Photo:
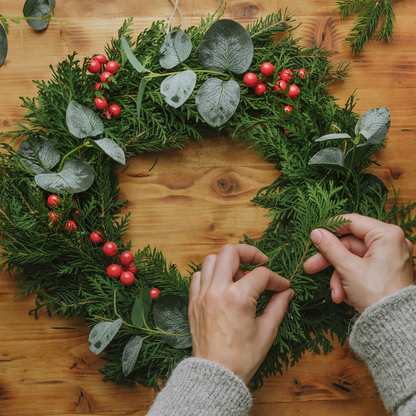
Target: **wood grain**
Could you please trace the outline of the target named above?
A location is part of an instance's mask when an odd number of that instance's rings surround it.
[[[184,149],[153,153],[131,159],[129,169],[120,175],[122,197],[130,200],[123,212],[132,211],[131,227],[127,237],[136,249],[147,244],[157,247],[185,273],[189,259],[195,262],[227,243],[237,243],[245,233],[258,239],[267,223],[263,211],[250,202],[259,188],[272,182],[279,173],[245,147],[220,137],[207,137],[203,142],[190,142]],[[41,312],[37,320],[27,314],[34,304],[35,295],[15,299],[14,278],[3,272],[0,277],[0,415],[35,416],[92,414],[97,415],[145,415],[156,393],[150,389],[103,383],[98,369],[104,362],[89,351],[87,341],[89,331],[81,318],[66,320],[56,316],[50,318]],[[348,82],[333,83],[333,94],[343,103],[356,88],[358,98],[357,113],[378,106],[388,106],[392,116],[390,139],[384,152],[377,157],[381,166],[373,168],[379,176],[401,190],[404,201],[416,201],[415,141],[416,121],[416,57],[414,23],[416,4],[410,0],[395,0],[394,7],[397,19],[394,43],[369,43],[360,56],[351,57],[343,41],[352,24],[352,18],[341,22],[333,12],[333,0],[266,0],[240,1],[232,0],[227,3],[226,16],[247,24],[256,18],[287,7],[302,23],[295,35],[303,37],[304,46],[320,45],[332,50],[333,63],[345,59],[351,62],[353,72]],[[127,17],[134,16],[136,33],[149,26],[152,21],[169,17],[173,8],[168,0],[139,1],[135,0],[66,0],[58,3],[55,16],[71,20],[70,33],[57,24],[51,24],[43,33],[36,33],[23,23],[24,43],[20,43],[19,28],[10,26],[8,59],[0,70],[0,131],[7,131],[23,117],[19,96],[36,96],[36,86],[31,79],[48,80],[51,75],[50,64],[54,67],[76,49],[80,58],[103,52],[103,48]],[[382,416],[386,413],[364,364],[353,358],[348,347],[336,345],[334,350],[326,356],[308,354],[294,367],[287,370],[284,375],[270,378],[255,396],[254,415],[352,416]],[[218,4],[217,0],[180,0],[185,26],[198,24],[201,17],[213,12]],[[20,15],[24,1],[0,1],[0,13],[6,16]],[[149,172],[157,157],[156,167]],[[174,25],[181,21],[176,15]]]

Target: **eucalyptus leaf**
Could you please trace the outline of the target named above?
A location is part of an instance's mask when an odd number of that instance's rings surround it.
[[[314,141],[317,142],[318,142],[330,140],[342,140],[351,138],[351,136],[349,134],[345,133],[333,133],[335,134],[330,134],[322,136]]]
[[[147,318],[152,304],[152,300],[149,287],[144,287],[139,293],[136,299],[132,309],[132,313],[131,317],[133,325],[139,328],[143,326]]]
[[[146,72],[151,72],[142,66],[142,65],[137,59],[132,51],[128,42],[123,35],[122,37],[121,35],[121,41],[124,51],[125,52],[128,59],[131,64],[139,73]]]
[[[169,32],[164,41],[160,50],[161,56],[159,62],[162,67],[166,69],[170,69],[174,67],[188,58],[192,50],[192,44],[190,39],[183,31],[179,30],[174,30]]]
[[[117,145],[117,143],[112,140],[107,138],[96,140],[97,141],[92,140],[88,141],[93,144],[95,148],[101,150],[117,162],[124,165],[126,161],[125,157],[125,153],[121,147]]]
[[[344,164],[344,155],[341,149],[330,147],[317,152],[310,160],[308,165],[315,165],[338,171],[344,171],[344,172],[348,171]]]
[[[8,41],[5,29],[4,29],[3,25],[0,24],[0,66],[2,66],[6,59],[8,51]]]
[[[88,341],[90,350],[97,355],[104,350],[104,349],[111,341],[117,333],[120,328],[122,324],[122,319],[120,318],[112,322],[101,322],[94,326],[89,335],[89,339]]]
[[[104,129],[103,123],[99,116],[92,110],[85,106],[75,101],[71,101],[67,108],[66,117],[66,123],[69,130],[71,134],[80,139],[88,137],[93,137],[103,133]]]
[[[31,169],[36,173],[45,173],[58,164],[61,158],[60,154],[56,147],[48,140],[44,137],[40,137],[31,142],[27,140],[23,141],[19,147],[18,153],[22,155],[22,161]]]
[[[194,71],[190,70],[187,70],[178,74],[168,76],[162,83],[160,89],[161,94],[166,102],[172,107],[177,108],[183,104],[189,97],[191,95],[196,83],[196,75]]]
[[[381,142],[385,137],[390,127],[391,118],[390,117],[390,113],[387,107],[382,107],[378,108],[375,108],[368,111],[362,115],[361,120],[357,124],[355,129],[357,135],[358,125],[361,133],[371,144],[377,144]]]
[[[230,119],[235,112],[238,106],[240,98],[240,88],[238,83],[235,80],[223,81],[217,78],[210,78],[201,86],[196,95],[196,102],[198,111],[202,118],[212,127],[219,127]]]
[[[131,373],[134,368],[140,351],[143,343],[143,338],[139,336],[135,336],[135,337],[129,340],[125,347],[123,351],[122,358],[122,365],[123,375],[126,377]]]
[[[47,191],[57,193],[62,193],[66,190],[70,193],[79,193],[85,191],[93,184],[95,177],[94,169],[84,160],[76,159],[70,159],[72,160],[66,161],[62,169],[59,173],[53,173],[39,174],[35,176],[35,181],[39,187]]]
[[[365,173],[363,176],[363,192],[368,195],[377,196],[378,196],[380,191],[383,195],[389,192],[388,191],[388,190],[384,183],[380,178],[373,174],[369,173]]]
[[[153,316],[155,325],[162,330],[169,333],[182,335],[190,333],[190,327],[188,317],[188,306],[189,298],[183,296],[173,295],[168,295],[158,298],[153,307]],[[165,335],[161,334],[162,337],[165,342],[171,346],[178,349],[188,348],[192,346],[192,340],[191,335],[183,336]]]
[[[26,0],[23,9],[23,13],[24,17],[30,17],[41,18],[47,15],[49,12],[54,11],[55,5],[55,0]],[[29,25],[35,30],[40,31],[46,29],[49,24],[49,20],[26,20]]]
[[[140,119],[140,117],[142,101],[145,89],[147,83],[147,79],[145,78],[143,78],[140,83],[138,92],[137,97],[136,104],[138,119]]]
[[[366,155],[371,149],[374,146],[370,143],[365,143],[356,146],[355,153],[353,148],[349,150],[345,156],[344,163],[345,166],[349,169],[355,167]],[[354,158],[351,166],[351,162],[353,154],[353,152],[354,154]]]
[[[223,19],[212,24],[202,39],[198,53],[199,62],[204,69],[213,71],[222,72],[229,70],[237,74],[242,74],[250,67],[253,57],[254,50],[251,36],[241,24],[235,21],[227,19]]]

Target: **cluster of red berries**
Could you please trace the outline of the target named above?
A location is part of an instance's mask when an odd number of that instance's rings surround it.
[[[272,76],[274,72],[274,65],[268,62],[266,62],[261,65],[260,71],[266,79],[258,79],[257,75],[253,73],[249,73],[245,74],[243,81],[249,87],[254,87],[255,94],[261,96],[266,92],[267,88],[266,84],[264,82],[267,78]],[[283,69],[279,74],[280,78],[276,82],[274,86],[274,90],[279,92],[284,93],[287,87],[288,82],[293,79],[293,72],[289,69]],[[289,98],[293,99],[297,97],[300,91],[299,87],[295,85],[290,85],[288,92]],[[305,78],[309,73],[303,68],[298,70],[298,74],[301,79]]]
[[[114,83],[110,79],[114,77],[113,73],[119,69],[119,65],[116,61],[111,61],[107,62],[107,57],[104,55],[96,55],[91,62],[88,71],[91,73],[97,73],[101,71],[100,82],[96,83],[95,88],[95,92],[99,89],[104,82],[109,86]],[[105,110],[104,113],[109,120],[112,116],[116,116],[120,115],[121,111],[120,107],[116,103],[109,106],[106,98],[96,97],[95,102],[96,107],[100,110]],[[100,93],[104,93],[104,89],[102,89]]]
[[[47,202],[50,207],[60,207],[59,198],[56,194],[51,194],[48,198]],[[70,232],[75,231],[77,231],[78,228],[76,224],[73,220],[67,220],[67,221],[64,228],[65,230]],[[56,223],[57,219],[61,218],[59,214],[53,211],[49,211],[48,214],[50,218],[53,223]],[[80,216],[81,214],[80,209],[79,211],[76,207],[72,208],[72,214],[75,218]],[[71,202],[74,205],[78,204],[74,197]]]

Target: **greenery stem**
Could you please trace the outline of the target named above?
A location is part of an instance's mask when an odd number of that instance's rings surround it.
[[[152,73],[144,77],[144,78],[148,79],[158,77],[162,77],[179,74],[183,72],[184,71],[178,71],[176,72],[160,74]],[[230,78],[230,75],[214,71],[206,70],[194,70],[190,69],[194,72],[197,73],[208,73],[223,76]]]
[[[53,21],[59,23],[72,23],[72,22],[68,20],[64,20],[49,16],[50,15],[46,15],[42,17],[25,17],[19,16],[21,17],[15,17],[1,16],[2,21],[3,20],[10,20],[14,22],[24,20],[44,20]]]
[[[84,147],[93,147],[90,145],[87,144],[89,143],[84,143],[71,151],[65,155],[60,164],[57,172],[59,173],[62,169],[65,161],[68,157],[79,150]]]

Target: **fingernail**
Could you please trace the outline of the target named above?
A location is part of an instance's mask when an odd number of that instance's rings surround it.
[[[334,290],[331,290],[331,297],[333,300],[334,294]]]
[[[294,298],[295,293],[292,289],[292,291],[290,295],[289,301],[292,300],[293,296]]]
[[[318,230],[316,229],[312,231],[311,236],[312,241],[315,245],[319,245],[320,242],[323,236],[321,232]]]

